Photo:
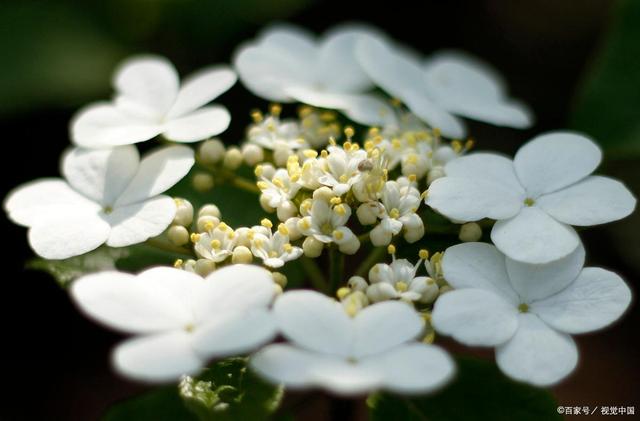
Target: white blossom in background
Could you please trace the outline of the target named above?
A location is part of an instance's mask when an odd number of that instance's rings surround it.
[[[305,139],[302,137],[301,128],[298,122],[292,119],[282,120],[279,117],[279,113],[273,113],[263,117],[259,116],[254,117],[255,121],[249,128],[247,132],[247,139],[249,142],[270,150],[275,150],[279,148],[286,148],[291,152],[307,146]]]
[[[226,108],[218,105],[205,105],[232,87],[238,78],[229,67],[220,65],[205,68],[189,76],[180,84],[179,77],[173,65],[163,57],[149,55],[132,57],[123,62],[115,72],[113,85],[116,92],[113,100],[91,104],[79,111],[74,117],[70,126],[71,137],[74,143],[80,146],[95,148],[110,147],[147,141],[160,134],[168,139],[179,142],[195,142],[223,132],[229,126],[230,116]]]
[[[466,136],[466,130],[462,121],[455,116],[465,117],[501,126],[520,128],[526,128],[531,125],[532,119],[530,112],[523,104],[508,98],[504,81],[491,67],[462,53],[448,52],[437,53],[424,62],[419,56],[405,47],[377,37],[359,40],[356,49],[356,56],[363,69],[374,82],[388,93],[402,101],[416,115],[432,127],[440,129],[443,135],[452,138],[460,138]]]
[[[602,152],[596,144],[584,136],[569,132],[551,132],[537,137],[521,147],[513,161],[498,154],[483,153],[471,154],[448,163],[445,168],[447,176],[434,181],[429,188],[426,203],[438,212],[457,221],[469,222],[489,218],[497,220],[491,231],[492,242],[504,253],[513,259],[530,263],[547,263],[567,256],[580,245],[579,237],[571,225],[588,226],[614,221],[625,217],[634,211],[636,201],[631,192],[620,182],[608,177],[590,175],[601,162]]]
[[[121,247],[143,242],[162,233],[171,224],[176,212],[176,204],[172,198],[162,194],[185,176],[194,164],[193,150],[184,146],[174,146],[161,148],[147,155],[141,161],[137,149],[133,146],[123,146],[112,149],[97,150],[74,148],[64,154],[61,165],[64,179],[55,178],[39,179],[16,188],[5,198],[4,207],[10,219],[18,224],[29,227],[29,243],[36,253],[48,259],[62,259],[86,253],[104,244],[113,247]]]
[[[374,302],[378,302],[393,299],[399,299],[410,302],[430,303],[434,300],[438,292],[438,287],[436,283],[433,279],[426,276],[416,276],[418,269],[422,264],[424,260],[420,259],[415,265],[404,259],[394,259],[391,264],[378,263],[371,268],[368,275],[370,284],[366,290],[367,297]]]
[[[329,202],[321,199],[314,199],[311,206],[310,215],[302,218],[298,221],[298,230],[305,236],[312,237],[323,244],[336,243],[342,252],[348,254],[355,254],[361,244],[358,239],[349,228],[345,226],[351,215],[351,208],[347,205],[343,203],[337,204],[332,206]]]
[[[121,343],[113,350],[112,359],[115,369],[124,376],[141,381],[154,382],[176,381],[183,375],[196,375],[209,359],[241,354],[250,351],[271,340],[276,335],[276,326],[268,310],[276,291],[271,275],[267,270],[252,265],[233,265],[215,271],[205,278],[189,272],[167,267],[152,268],[137,275],[115,272],[104,272],[85,276],[77,280],[71,287],[71,295],[78,306],[88,316],[110,328],[136,336]]]
[[[379,224],[370,232],[370,236],[373,246],[379,246],[388,245],[391,241],[393,236],[398,234],[404,229],[404,237],[407,242],[412,243],[418,241],[424,234],[424,225],[422,220],[416,212],[420,204],[421,200],[420,192],[414,187],[407,185],[403,186],[396,181],[391,180],[386,182],[382,190],[380,200],[381,205],[379,216],[381,220]]]
[[[423,331],[424,323],[419,314],[407,304],[399,302],[386,302],[369,306],[357,312],[354,317],[349,317],[340,303],[322,294],[312,291],[294,291],[286,293],[275,301],[273,312],[280,330],[290,343],[269,344],[250,359],[251,367],[270,381],[283,384],[291,390],[319,387],[336,394],[351,396],[360,395],[381,389],[407,394],[425,393],[443,386],[454,375],[454,364],[448,354],[439,347],[414,341]]]
[[[435,304],[431,319],[436,330],[470,346],[495,346],[497,362],[502,371],[513,378],[540,386],[546,386],[556,383],[572,372],[578,361],[577,347],[570,335],[594,331],[607,326],[617,320],[631,304],[631,291],[622,279],[614,273],[600,268],[588,267],[583,269],[584,249],[580,247],[568,256],[551,264],[537,265],[518,262],[506,257],[493,246],[485,243],[466,243],[447,248],[442,262],[444,275],[448,283],[456,289],[441,296]]]
[[[285,224],[280,224],[275,232],[272,233],[270,228],[265,232],[255,232],[251,239],[251,250],[253,255],[261,259],[264,265],[273,268],[283,267],[286,262],[294,260],[300,257],[303,252],[302,248],[290,244],[289,231]]]
[[[233,62],[243,84],[256,95],[272,101],[285,102],[300,102],[319,107],[339,110],[356,122],[371,125],[383,125],[394,119],[393,111],[384,101],[373,95],[365,93],[374,86],[355,59],[354,50],[357,40],[380,37],[377,31],[363,26],[348,26],[336,27],[327,33],[319,40],[312,34],[300,28],[282,25],[272,27],[261,33],[258,38],[243,45],[236,51]]]

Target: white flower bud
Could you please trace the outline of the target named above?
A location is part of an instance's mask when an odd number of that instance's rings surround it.
[[[188,200],[180,198],[176,198],[174,199],[176,206],[176,213],[173,220],[173,224],[187,226],[191,224],[193,220],[194,212],[193,206]]]
[[[195,274],[195,269],[196,261],[193,259],[189,259],[183,263],[183,269],[189,272],[194,272]]]
[[[354,317],[357,313],[369,304],[369,300],[364,292],[360,291],[355,291],[344,298],[341,303],[345,311],[350,317]]]
[[[259,198],[259,202],[264,211],[270,213],[274,213],[275,209],[269,205],[270,201],[270,198],[264,194],[261,194]]]
[[[377,263],[370,269],[368,274],[369,280],[371,284],[383,282],[386,279],[385,274],[391,270],[388,264],[381,263]]]
[[[220,222],[219,218],[213,216],[207,215],[203,215],[198,218],[197,223],[197,228],[198,232],[205,232],[216,227]]]
[[[232,264],[250,264],[253,260],[253,256],[249,248],[241,245],[234,248],[232,255]]]
[[[422,303],[429,304],[435,301],[439,294],[439,288],[436,282],[432,278],[428,277],[418,277],[413,280],[409,286],[409,290],[420,294],[418,301]]]
[[[198,149],[198,154],[200,159],[203,163],[207,165],[216,164],[224,158],[225,152],[225,147],[223,143],[218,139],[211,139],[205,141],[201,143]]]
[[[215,270],[215,264],[213,261],[206,259],[198,259],[195,263],[194,269],[197,274],[201,276],[205,277]]]
[[[379,282],[381,283],[376,283],[367,287],[366,294],[370,301],[375,302],[373,303],[387,300],[395,298],[399,295],[391,284],[384,282]]]
[[[245,161],[248,165],[253,166],[263,161],[264,159],[264,153],[263,149],[259,146],[251,143],[245,143],[242,148],[242,155]]]
[[[287,284],[287,276],[279,272],[274,272],[270,275],[272,275],[274,282],[280,286],[281,288],[285,288]]]
[[[472,222],[468,222],[470,223],[466,223],[460,227],[459,235],[459,239],[463,242],[474,242],[479,240],[482,236],[482,232],[481,228],[478,223]]]
[[[236,242],[237,246],[243,246],[249,248],[251,247],[251,243],[252,229],[245,227],[241,227],[235,230],[236,238]]]
[[[315,258],[320,256],[324,247],[324,243],[321,242],[312,237],[307,237],[304,241],[302,246],[305,256],[311,258]]]
[[[216,217],[217,218],[221,218],[221,214],[219,209],[216,205],[212,204],[206,204],[199,209],[198,216],[201,217],[207,215]]]
[[[458,157],[455,151],[449,146],[440,146],[435,152],[433,156],[434,160],[440,163],[445,164],[454,159]]]
[[[348,255],[352,255],[356,253],[359,249],[360,247],[360,243],[357,237],[353,236],[346,241],[339,244],[339,251],[343,253]]]
[[[317,189],[313,192],[313,199],[316,200],[322,200],[327,202],[331,200],[335,195],[332,189],[328,187],[324,186]]]
[[[364,203],[359,206],[356,212],[359,222],[363,225],[372,225],[377,221],[380,210],[377,203],[367,202],[369,203]]]
[[[290,201],[285,201],[278,206],[277,211],[277,216],[280,221],[285,221],[297,215],[298,214],[298,210],[294,203]]]
[[[199,192],[208,192],[213,188],[215,184],[213,176],[207,173],[199,172],[193,176],[192,183],[195,190]]]
[[[405,223],[404,228],[404,239],[409,243],[414,243],[419,240],[424,236],[425,230],[423,222],[420,218],[415,218],[415,222],[409,222]]]
[[[382,228],[382,224],[380,224],[370,231],[370,238],[373,245],[377,247],[385,246],[391,243],[392,237],[392,233]]]
[[[290,218],[285,221],[285,225],[289,233],[289,237],[290,241],[295,241],[302,237],[302,233],[299,231],[298,226],[298,221],[301,219],[298,217],[293,217],[291,218]]]
[[[428,173],[427,179],[427,183],[430,184],[437,179],[444,177],[446,175],[443,167],[441,166],[434,166]]]
[[[225,154],[223,163],[224,167],[230,170],[235,170],[241,165],[243,160],[243,156],[239,148],[235,147],[230,147]]]
[[[368,286],[368,284],[364,278],[360,276],[352,276],[348,281],[348,286],[354,291],[365,291]]]
[[[289,156],[295,153],[285,144],[279,144],[274,147],[273,153],[273,159],[276,166],[282,167],[286,166]]]
[[[182,246],[188,243],[190,239],[190,235],[188,230],[184,226],[178,225],[174,225],[169,228],[167,235],[169,240],[172,244],[178,246]]]
[[[261,165],[262,171],[261,176],[269,180],[271,180],[275,174],[276,170],[276,169],[272,164],[268,163],[265,163]]]

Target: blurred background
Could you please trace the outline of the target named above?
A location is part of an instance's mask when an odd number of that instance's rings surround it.
[[[620,178],[639,196],[640,182],[640,2],[605,0],[578,2],[566,0],[502,0],[394,2],[375,6],[372,1],[360,6],[342,1],[296,0],[202,0],[4,1],[0,3],[0,125],[3,138],[2,195],[15,186],[33,178],[58,175],[58,156],[68,144],[67,124],[75,109],[90,101],[110,97],[110,74],[119,60],[133,53],[152,52],[167,56],[183,75],[202,66],[229,61],[234,48],[269,23],[284,21],[300,24],[318,33],[342,21],[363,21],[380,27],[393,37],[426,54],[441,48],[462,48],[485,59],[504,73],[514,97],[520,98],[530,105],[538,118],[535,127],[525,132],[479,124],[469,124],[480,149],[493,149],[512,154],[525,141],[540,132],[567,127],[591,134],[605,149],[606,160],[599,171]],[[1,366],[4,386],[0,406],[0,420],[97,420],[109,405],[143,391],[145,387],[124,381],[110,373],[108,351],[120,338],[80,316],[64,292],[48,274],[24,270],[24,262],[31,256],[24,230],[2,218],[4,261],[0,311],[3,335]],[[635,304],[622,322],[605,332],[578,337],[582,363],[573,376],[552,390],[561,406],[634,406],[640,414],[638,333],[640,314]],[[584,232],[589,264],[606,267],[622,274],[637,294],[640,269],[640,211],[625,220]],[[252,108],[267,106],[239,84],[216,101],[228,106],[233,117],[230,129],[221,137],[231,144],[241,140]],[[320,399],[301,409],[301,419],[338,419]],[[364,418],[364,407],[341,417]],[[477,350],[455,348],[460,353],[477,354]]]

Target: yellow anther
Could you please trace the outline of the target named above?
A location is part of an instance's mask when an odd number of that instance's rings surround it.
[[[408,180],[411,182],[415,182],[417,179],[417,175],[415,174],[411,174],[408,176]]]
[[[343,174],[339,176],[339,182],[342,183],[346,183],[349,179],[349,177],[345,174]]]
[[[298,113],[299,117],[303,118],[307,116],[313,112],[313,110],[311,107],[307,106],[302,106],[298,109]]]
[[[348,126],[344,128],[344,133],[347,138],[347,139],[351,139],[354,136],[355,132],[355,131],[352,126]]]
[[[220,240],[216,239],[215,239],[210,242],[210,244],[211,248],[215,250],[219,250],[221,248],[222,244]]]
[[[253,110],[250,115],[255,123],[259,123],[263,120],[263,116],[260,110]]]
[[[308,158],[312,159],[317,157],[318,156],[318,152],[312,149],[307,149],[303,151],[303,155],[307,158]]]
[[[466,142],[465,143],[465,149],[468,150],[472,149],[475,145],[475,140],[472,138],[468,138]]]
[[[346,151],[352,150],[351,149],[353,145],[350,141],[345,141],[343,145],[343,149]]]
[[[371,127],[368,132],[371,137],[379,135],[380,131],[381,130],[377,127]]]
[[[234,231],[232,230],[227,234],[227,238],[230,239],[234,239],[236,235]]]
[[[351,289],[347,287],[340,287],[336,293],[338,299],[340,300],[344,299],[347,295],[351,293]]]
[[[263,241],[259,238],[253,240],[254,245],[259,248],[262,248],[263,244]]]
[[[518,306],[518,309],[521,313],[525,313],[529,311],[529,305],[525,303],[523,303]]]
[[[393,208],[389,213],[389,216],[394,219],[397,219],[400,215],[400,213],[398,209],[397,208]]]
[[[285,224],[284,223],[280,223],[278,226],[278,232],[282,235],[289,235],[289,231]]]
[[[333,146],[337,146],[335,145],[337,144],[335,139],[333,136],[329,138],[329,144]]]
[[[230,228],[229,227],[226,223],[222,222],[220,222],[217,227],[220,231],[225,231]]]
[[[320,154],[321,157],[323,158],[327,158],[328,156],[328,152],[326,150],[322,150]]]
[[[330,203],[333,205],[337,205],[342,203],[342,201],[340,197],[334,197],[330,199]]]
[[[392,255],[396,253],[396,248],[393,244],[389,244],[387,248],[387,252]]]
[[[360,149],[360,145],[356,143],[353,143],[351,147],[352,150],[356,151]]]
[[[414,165],[418,162],[418,158],[419,158],[417,154],[412,154],[414,153],[407,155],[406,162],[409,164]]]
[[[178,269],[182,268],[183,262],[183,260],[181,259],[176,259],[173,265],[174,268],[178,268]]]
[[[308,220],[304,219],[302,221],[301,219],[301,224],[300,224],[303,229],[304,230],[308,230],[312,227],[311,226]]]
[[[260,223],[261,223],[262,226],[270,229],[273,227],[273,223],[268,219],[267,218],[263,218]]]
[[[418,254],[420,259],[425,260],[429,258],[429,251],[425,249],[421,249]]]
[[[291,155],[287,158],[287,162],[290,163],[297,163],[299,161],[299,157],[296,155]]]
[[[254,173],[256,177],[261,177],[264,171],[264,167],[261,165],[257,165],[254,170]]]
[[[347,314],[351,317],[353,317],[357,314],[358,310],[358,307],[356,303],[352,300],[351,299],[345,310]]]
[[[459,153],[462,151],[463,147],[462,143],[458,140],[452,140],[451,142],[451,146],[454,151],[454,152]]]
[[[210,221],[204,224],[204,227],[206,231],[210,231],[214,229],[215,227],[214,223]]]
[[[270,106],[270,111],[271,115],[275,116],[279,116],[282,110],[282,108],[280,104],[275,103]]]
[[[438,128],[433,128],[432,132],[435,137],[440,137],[441,135],[441,130]]]
[[[394,138],[391,143],[393,148],[396,149],[400,149],[402,147],[402,143],[401,143],[400,139],[396,138]]]
[[[344,234],[343,232],[338,230],[334,230],[332,234],[333,234],[333,236],[336,240],[340,241],[344,238]]]
[[[278,256],[279,254],[274,250],[272,250],[268,252],[268,256],[271,258],[279,257]]]
[[[293,247],[290,243],[286,243],[283,247],[286,253],[291,253],[293,251]]]
[[[273,184],[277,187],[281,189],[284,188],[284,184],[282,180],[280,178],[276,177],[274,177],[272,181]]]
[[[408,285],[407,283],[403,281],[400,281],[395,284],[395,289],[399,292],[406,292],[408,289]]]
[[[535,200],[531,198],[527,198],[524,200],[524,204],[528,207],[530,207],[534,205],[535,204]]]
[[[342,204],[341,204],[334,207],[334,211],[339,215],[344,216],[346,213],[346,209],[344,205]]]
[[[402,104],[401,100],[399,98],[393,97],[395,98],[391,98],[390,101],[391,105],[395,107],[400,107]]]
[[[246,231],[246,236],[249,240],[253,240],[254,236],[255,236],[255,232],[251,229],[250,229]]]
[[[320,114],[320,119],[325,122],[330,122],[336,119],[336,114],[330,111],[325,111]]]
[[[300,174],[297,173],[290,176],[291,183],[292,182],[297,182],[300,178]]]
[[[200,240],[200,234],[196,233],[192,233],[190,236],[190,238],[191,242],[196,243]]]
[[[256,184],[260,190],[264,190],[268,189],[269,186],[267,182],[263,181],[258,181]]]

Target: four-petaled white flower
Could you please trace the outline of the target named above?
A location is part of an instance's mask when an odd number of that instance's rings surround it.
[[[72,285],[71,294],[80,309],[90,317],[110,328],[137,336],[127,340],[115,348],[112,357],[113,364],[118,372],[133,379],[152,382],[177,381],[181,375],[197,375],[208,359],[245,353],[269,341],[275,336],[276,327],[268,309],[276,293],[270,273],[265,269],[249,265],[233,265],[215,271],[205,278],[186,271],[165,267],[152,268],[137,275],[115,272],[105,272],[89,275],[79,279]]]
[[[433,56],[423,64],[421,59],[406,48],[378,37],[359,40],[356,49],[356,56],[362,67],[375,83],[390,94],[404,102],[411,111],[432,127],[440,129],[445,136],[455,138],[465,137],[466,131],[463,122],[453,115],[465,117],[501,126],[520,128],[530,127],[532,120],[531,113],[524,105],[507,97],[505,84],[501,76],[488,65],[465,54],[454,52],[441,52]]]
[[[295,181],[292,181],[288,171],[280,167],[274,174],[270,181],[265,176],[257,184],[261,191],[264,198],[269,206],[278,210],[282,209],[281,213],[290,217],[288,214],[290,209],[295,209],[295,205],[292,201],[296,196],[302,185]]]
[[[284,224],[280,224],[274,234],[271,230],[264,227],[255,227],[253,235],[251,239],[251,250],[253,255],[261,259],[265,265],[275,269],[281,267],[287,262],[299,258],[303,252],[302,248],[290,245],[289,236],[289,232],[287,228]]]
[[[336,243],[341,251],[347,254],[354,254],[359,249],[360,244],[358,239],[349,228],[345,226],[351,215],[351,208],[347,205],[342,203],[332,206],[324,200],[320,199],[313,200],[309,216],[302,217],[298,222],[298,228],[301,233],[306,236],[310,236],[323,243]]]
[[[160,134],[171,140],[179,142],[195,142],[223,132],[229,126],[230,116],[226,108],[218,105],[204,106],[229,89],[237,80],[235,73],[226,66],[214,66],[203,69],[186,78],[181,87],[177,72],[171,63],[164,58],[156,56],[136,56],[125,61],[116,71],[113,82],[116,93],[112,102],[102,102],[91,104],[78,112],[70,124],[71,138],[77,145],[87,147],[110,147],[146,141]]]
[[[88,252],[105,243],[112,247],[122,247],[142,242],[163,232],[173,220],[176,212],[176,204],[172,198],[162,194],[185,176],[194,164],[193,150],[184,146],[163,147],[141,159],[135,146],[123,146],[112,149],[96,150],[77,148],[67,151],[62,159],[62,172],[65,179],[52,178],[36,180],[19,187],[10,193],[4,203],[5,210],[15,223],[29,227],[29,243],[36,253],[48,259],[62,259]]]
[[[294,291],[286,293],[275,301],[273,312],[282,333],[292,343],[268,345],[251,358],[250,364],[257,372],[273,382],[282,383],[289,389],[300,389],[318,387],[340,395],[360,395],[380,389],[409,394],[424,393],[443,386],[454,374],[454,363],[447,353],[438,347],[413,341],[423,332],[424,322],[418,313],[405,303],[397,302],[385,302],[369,306],[361,310],[352,318],[348,316],[340,303],[322,294],[311,291]]]
[[[234,247],[238,244],[238,234],[223,221],[217,224],[209,223],[209,226],[205,227],[206,231],[198,234],[195,242],[194,249],[199,256],[217,263],[223,261],[232,255]]]
[[[579,237],[571,225],[588,226],[614,221],[629,215],[635,208],[636,200],[628,189],[620,182],[607,177],[590,175],[598,166],[603,155],[598,146],[586,137],[568,132],[552,132],[535,138],[520,148],[513,161],[500,155],[485,153],[472,154],[450,161],[445,168],[447,176],[436,180],[430,186],[425,203],[444,215],[458,221],[476,221],[486,217],[497,220],[491,232],[492,241],[504,253],[513,259],[530,263],[546,263],[565,257],[580,245]]]
[[[417,271],[423,260],[420,260],[414,265],[405,259],[394,259],[391,264],[378,263],[371,268],[369,272],[369,282],[371,283],[366,290],[367,296],[371,301],[376,302],[394,299],[400,299],[406,301],[430,302],[433,297],[433,292],[439,290],[433,279],[425,276],[416,276]]]
[[[452,336],[458,341],[471,346],[496,346],[496,359],[501,370],[513,378],[541,386],[550,385],[559,381],[574,369],[578,360],[578,351],[570,335],[589,332],[603,328],[618,319],[629,306],[631,299],[630,289],[618,275],[600,268],[590,267],[583,269],[584,249],[580,247],[568,256],[551,264],[537,265],[518,262],[506,257],[493,246],[485,243],[465,243],[447,249],[442,262],[444,275],[448,283],[457,289],[441,296],[436,303],[431,317],[436,331]]]
[[[348,150],[339,146],[333,145],[328,147],[328,155],[324,158],[320,158],[323,163],[323,173],[319,178],[319,182],[324,185],[331,187],[336,195],[340,196],[346,194],[356,182],[358,182],[362,176],[361,170],[359,168],[359,164],[363,161],[367,159],[367,152],[354,146],[350,147]]]
[[[416,213],[421,201],[420,192],[414,187],[410,185],[402,185],[396,181],[391,180],[386,182],[381,193],[380,200],[381,204],[379,217],[381,221],[370,233],[370,237],[373,245],[378,246],[388,245],[391,241],[393,236],[399,234],[404,227],[404,237],[407,242],[412,243],[420,239],[424,234],[424,225],[422,219]]]
[[[393,111],[385,102],[373,95],[364,93],[373,87],[370,79],[363,71],[354,56],[354,48],[359,39],[379,37],[376,31],[362,26],[346,26],[335,28],[329,32],[318,42],[313,35],[302,29],[290,26],[274,26],[261,34],[258,39],[244,45],[236,52],[233,62],[243,84],[255,94],[269,100],[281,102],[293,102],[297,101],[319,107],[340,110],[353,120],[362,124],[375,125],[382,125],[394,118]]]
[[[269,115],[249,127],[247,134],[248,141],[267,149],[274,150],[281,146],[293,151],[308,146],[305,140],[302,136],[301,129],[297,121],[293,120],[289,121],[281,121],[277,115]]]

